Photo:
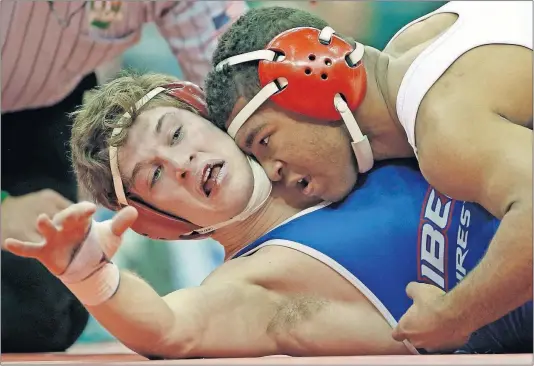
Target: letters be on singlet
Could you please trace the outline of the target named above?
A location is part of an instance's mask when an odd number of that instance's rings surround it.
[[[456,201],[429,188],[423,204],[418,234],[418,280],[433,284],[445,291],[449,291],[449,260],[453,259],[455,263],[455,278],[459,281],[467,274],[463,264],[468,251],[467,247],[468,231],[470,220],[470,212],[463,203],[461,210],[460,220],[455,243],[449,243],[448,232],[452,223],[453,212]],[[456,246],[456,251],[448,251],[451,244]]]

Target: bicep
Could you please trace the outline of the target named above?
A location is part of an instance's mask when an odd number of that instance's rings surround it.
[[[305,296],[294,294],[287,296],[256,285],[236,283],[202,285],[198,288],[182,290],[167,296],[165,300],[175,314],[176,323],[168,335],[168,348],[172,347],[172,339],[181,339],[182,346],[187,348],[182,354],[187,357],[258,357],[277,354],[283,354],[297,356],[316,356],[370,354],[395,354],[410,353],[404,345],[391,339],[391,328],[385,320],[370,304],[363,302],[356,303],[324,300],[313,296]],[[183,334],[187,331],[187,327],[194,327],[194,338],[184,341]]]
[[[186,342],[188,346],[186,354],[190,357],[253,357],[276,353],[276,343],[266,330],[277,311],[281,296],[260,286],[246,283],[234,282],[236,283],[216,283],[204,285],[194,288],[178,291],[165,297],[166,301],[175,315],[176,323],[168,335],[170,343],[174,339],[179,339],[185,330],[184,326],[189,328],[189,334],[195,335]]]
[[[502,218],[513,204],[531,202],[532,192],[532,131],[517,125],[493,113],[482,114],[466,111],[465,113],[461,110],[438,119],[434,126],[426,126],[423,137],[417,142],[421,169],[426,179],[438,190],[456,199],[477,202],[498,218]]]

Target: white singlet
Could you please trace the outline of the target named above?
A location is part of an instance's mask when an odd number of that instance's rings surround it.
[[[418,110],[423,98],[433,85],[440,77],[457,59],[470,50],[480,46],[492,44],[500,44],[517,45],[532,49],[532,28],[533,24],[532,17],[533,6],[531,1],[452,1],[435,11],[415,20],[404,27],[391,39],[389,44],[404,31],[412,25],[440,13],[454,13],[458,15],[456,22],[435,40],[416,58],[407,71],[401,83],[397,98],[396,105],[398,117],[407,134],[408,140],[417,157],[417,151],[415,141],[415,123]]]

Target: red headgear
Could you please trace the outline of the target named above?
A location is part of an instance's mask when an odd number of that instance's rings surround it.
[[[356,48],[336,35],[333,29],[328,26],[322,30],[304,27],[287,30],[275,37],[264,50],[259,50],[231,57],[218,64],[215,70],[222,70],[225,65],[233,65],[250,61],[259,60],[259,78],[263,88],[236,116],[228,128],[228,132],[234,139],[238,130],[255,111],[269,98],[285,109],[304,115],[327,121],[335,121],[342,117],[353,140],[352,144],[358,163],[360,172],[365,172],[372,168],[374,162],[371,148],[366,136],[363,135],[351,111],[359,107],[366,93],[367,81],[365,70],[361,62],[364,52],[364,46],[356,42]]]
[[[351,110],[356,109],[362,101],[366,91],[366,76],[365,71],[361,63],[353,65],[346,59],[353,51],[353,47],[342,39],[334,35],[328,44],[322,44],[319,38],[320,31],[313,28],[301,28],[289,30],[279,35],[268,44],[267,48],[284,55],[284,59],[278,62],[260,61],[259,66],[259,76],[262,87],[281,77],[286,79],[288,83],[286,87],[271,97],[273,101],[282,107],[297,113],[320,119],[331,121],[339,119],[339,113],[332,102],[338,93],[343,96]]]

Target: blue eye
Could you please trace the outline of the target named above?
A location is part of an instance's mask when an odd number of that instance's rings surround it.
[[[151,182],[151,186],[153,186],[159,179],[161,175],[162,171],[162,167],[160,166],[159,166],[155,169]]]
[[[182,134],[182,127],[179,127],[174,133],[172,137],[171,144],[171,145],[175,143],[178,139],[179,140]]]

